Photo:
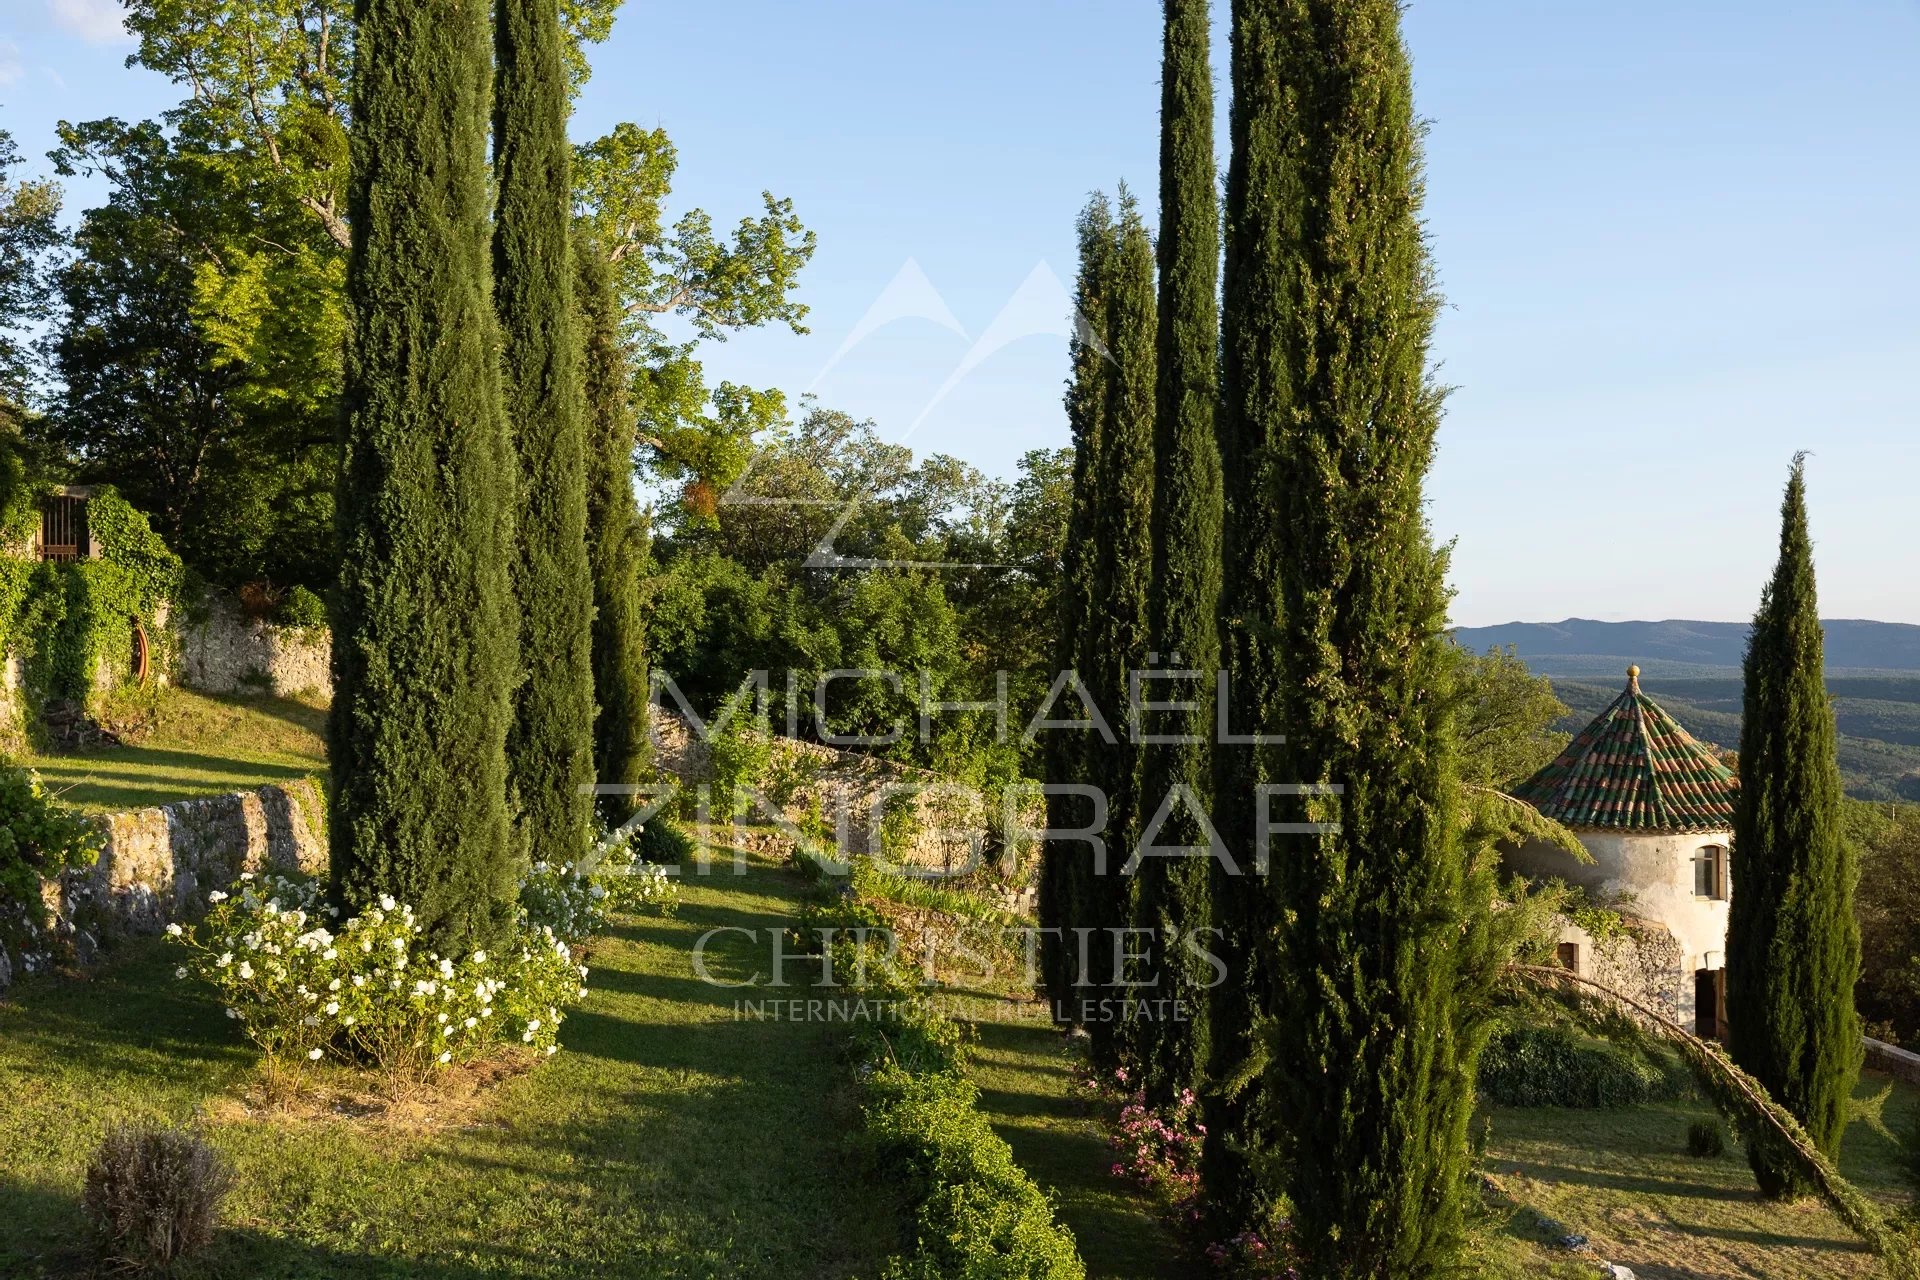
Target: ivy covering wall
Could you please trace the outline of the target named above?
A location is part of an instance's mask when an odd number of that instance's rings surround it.
[[[100,485],[86,504],[88,526],[99,555],[66,564],[33,559],[30,550],[44,492],[20,495],[0,516],[0,654],[21,659],[26,711],[32,713],[51,700],[70,699],[86,702],[134,677],[136,624],[148,636],[150,670],[163,670],[169,633],[160,623],[161,612],[182,586],[182,563],[151,528],[146,518],[110,487]]]

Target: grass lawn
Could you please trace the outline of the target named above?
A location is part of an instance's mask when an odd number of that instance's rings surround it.
[[[134,723],[127,745],[83,752],[21,755],[17,761],[36,770],[61,803],[86,812],[106,812],[154,806],[190,796],[215,795],[326,773],[325,709],[305,702],[268,696],[220,697],[173,687],[122,700],[109,715],[116,723]]]
[[[1057,1198],[1059,1218],[1073,1232],[1091,1280],[1156,1280],[1205,1274],[1184,1258],[1173,1233],[1158,1219],[1155,1204],[1132,1184],[1108,1172],[1115,1157],[1107,1145],[1107,1128],[1070,1089],[1077,1062],[1040,1001],[1004,995],[973,1021],[978,1040],[967,1072],[981,1090],[980,1105],[1023,1169]]]
[[[1712,1160],[1689,1157],[1684,1148],[1687,1124],[1711,1113],[1705,1103],[1670,1103],[1619,1110],[1495,1109],[1486,1167],[1517,1206],[1487,1246],[1493,1257],[1487,1275],[1534,1277],[1557,1258],[1553,1250],[1525,1242],[1542,1237],[1530,1210],[1544,1215],[1591,1239],[1597,1256],[1631,1267],[1641,1280],[1717,1280],[1763,1276],[1773,1280],[1883,1275],[1867,1248],[1816,1199],[1780,1205],[1759,1198],[1743,1152],[1737,1145]],[[1844,1137],[1839,1164],[1848,1180],[1892,1209],[1905,1201],[1898,1146],[1920,1113],[1920,1090],[1869,1074],[1855,1091],[1854,1118]]]
[[[716,978],[743,977],[766,965],[767,932],[789,924],[801,885],[796,874],[757,858],[741,878],[718,862],[711,878],[688,876],[678,917],[623,920],[592,952],[591,996],[563,1027],[561,1055],[449,1109],[451,1122],[427,1127],[343,1114],[295,1116],[243,1107],[256,1058],[206,990],[173,980],[174,955],[162,939],[138,943],[87,977],[23,983],[0,1008],[0,1277],[68,1275],[80,1268],[78,1195],[86,1159],[110,1122],[138,1117],[183,1121],[199,1115],[238,1171],[225,1231],[209,1257],[184,1274],[241,1278],[404,1277],[432,1280],[478,1277],[812,1278],[873,1275],[898,1242],[901,1220],[848,1151],[852,1126],[835,1051],[843,1027],[734,1019],[732,991],[699,982],[689,957],[699,935],[721,925],[760,931],[757,946],[739,934],[720,934],[707,953]]]

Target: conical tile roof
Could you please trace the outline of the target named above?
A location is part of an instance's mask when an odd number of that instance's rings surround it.
[[[1639,667],[1632,667],[1626,691],[1571,742],[1561,755],[1514,791],[1548,818],[1573,828],[1669,833],[1730,830],[1738,780],[1734,773],[1639,689]]]

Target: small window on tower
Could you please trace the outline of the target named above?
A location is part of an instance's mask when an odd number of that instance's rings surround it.
[[[1695,851],[1693,863],[1696,897],[1718,900],[1725,898],[1725,851],[1718,846],[1705,846]]]

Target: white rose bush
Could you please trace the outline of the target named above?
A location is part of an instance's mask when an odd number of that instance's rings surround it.
[[[600,836],[581,860],[562,865],[536,861],[520,884],[521,903],[533,924],[550,928],[556,936],[576,943],[603,930],[610,912],[673,914],[679,903],[680,887],[664,867],[639,860],[631,832],[611,831]]]
[[[271,1062],[299,1065],[328,1057],[419,1077],[456,1062],[472,1060],[499,1044],[517,1044],[543,1055],[553,1054],[565,1011],[585,996],[587,969],[576,962],[569,942],[548,925],[534,923],[524,912],[513,943],[498,952],[478,951],[458,961],[427,950],[410,907],[385,896],[334,929],[337,909],[323,905],[318,884],[249,872],[227,892],[210,894],[211,909],[200,925],[167,929],[190,953],[176,976],[207,981]]]

